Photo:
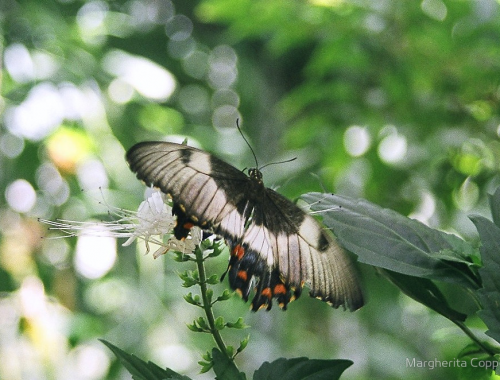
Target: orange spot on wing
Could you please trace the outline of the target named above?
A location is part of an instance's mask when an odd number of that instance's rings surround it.
[[[236,256],[238,260],[241,260],[243,257],[245,253],[245,251],[243,247],[239,244],[238,244],[233,248],[232,252],[232,256]]]
[[[188,222],[184,224],[183,227],[188,230],[190,230],[194,225],[193,223],[189,222]]]
[[[242,280],[245,282],[247,281],[248,275],[247,271],[243,270],[239,270],[241,271],[238,271],[237,276]]]
[[[277,284],[274,288],[274,294],[277,295],[282,295],[286,294],[287,291],[285,285],[283,284]]]
[[[261,293],[264,296],[269,298],[270,300],[272,297],[272,293],[270,288],[268,287],[266,288],[264,288]]]

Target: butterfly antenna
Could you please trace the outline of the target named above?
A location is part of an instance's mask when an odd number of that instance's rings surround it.
[[[293,158],[281,161],[275,162],[273,162],[266,164],[259,168],[259,170],[260,170],[266,167],[277,164],[281,164],[291,162],[297,159],[297,157],[295,157]]]
[[[239,119],[236,119],[236,125],[239,132],[243,139],[246,143],[250,150],[254,158],[256,164],[256,168],[258,168],[258,161],[255,153],[252,147],[248,141],[245,137],[239,125]]]

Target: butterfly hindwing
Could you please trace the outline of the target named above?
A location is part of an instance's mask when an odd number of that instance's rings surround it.
[[[271,189],[265,188],[259,177],[249,177],[239,170],[210,154],[189,146],[165,142],[145,142],[134,145],[127,153],[127,160],[131,168],[146,184],[158,187],[172,198],[178,223],[174,232],[178,238],[185,237],[192,225],[197,225],[224,237],[231,249],[228,276],[231,286],[240,292],[245,301],[255,285],[255,295],[252,302],[252,310],[264,307],[270,309],[274,298],[284,309],[291,300],[298,297],[305,282],[309,285],[311,295],[330,303],[335,307],[343,306],[353,310],[362,306],[363,300],[356,273],[350,260],[334,239],[318,222],[289,200]]]
[[[311,296],[319,298],[337,307],[344,305],[352,310],[359,308],[362,304],[362,297],[356,273],[351,260],[328,232],[324,230],[318,222],[289,200],[271,189],[266,189],[265,197],[261,200],[255,202],[254,215],[262,215],[253,219],[242,238],[243,245],[251,252],[256,252],[267,265],[268,271],[272,273],[272,268],[278,268],[281,281],[287,286],[288,293],[301,288],[304,282],[309,285]]]

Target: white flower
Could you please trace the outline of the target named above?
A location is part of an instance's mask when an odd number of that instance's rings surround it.
[[[165,201],[165,197],[160,191],[155,191],[146,200],[142,202],[136,212],[108,206],[110,214],[117,217],[116,221],[84,222],[63,220],[53,221],[40,219],[41,222],[50,225],[50,229],[64,232],[66,236],[103,236],[121,238],[129,238],[121,245],[128,246],[137,239],[145,240],[147,254],[150,250],[149,242],[160,246],[154,253],[152,257],[156,258],[170,250],[174,250],[187,254],[192,253],[197,245],[202,241],[202,230],[196,226],[192,228],[188,237],[184,240],[178,240],[172,235],[176,220],[172,213],[172,207]],[[168,240],[164,242],[164,236],[169,236]]]
[[[178,240],[172,235],[170,239],[164,244],[163,244],[154,252],[153,257],[156,258],[170,250],[176,251],[180,252],[184,254],[190,254],[195,250],[196,246],[200,244],[202,240],[202,230],[198,227],[194,226],[190,231],[190,235],[184,240]]]
[[[145,240],[148,253],[149,251],[149,241],[156,242],[152,237],[157,235],[160,237],[171,232],[176,224],[172,214],[172,208],[164,202],[163,198],[160,192],[154,191],[151,196],[141,203],[135,215],[136,223],[133,223],[133,230],[132,234],[122,246],[129,246],[137,237]]]

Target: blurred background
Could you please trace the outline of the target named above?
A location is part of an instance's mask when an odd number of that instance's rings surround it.
[[[125,151],[137,141],[167,139],[180,142],[187,137],[190,144],[210,151],[242,169],[254,165],[253,157],[235,127],[237,118],[261,165],[295,157],[295,161],[264,168],[265,183],[292,199],[308,191],[326,191],[363,198],[474,242],[477,234],[467,216],[473,213],[488,216],[487,197],[500,183],[500,4],[494,0],[353,1],[337,0],[139,0],[117,1],[51,0],[0,1],[1,96],[0,116],[0,378],[7,380],[29,379],[131,379],[97,338],[104,338],[128,352],[198,379],[210,379],[213,375],[198,375],[200,355],[212,347],[210,337],[191,332],[185,327],[200,311],[182,300],[184,290],[176,273],[192,267],[174,262],[170,254],[154,260],[141,243],[122,248],[124,240],[111,237],[53,239],[59,233],[49,231],[36,218],[84,221],[107,218],[119,208],[135,211],[144,197],[144,186],[130,173],[124,159]],[[368,304],[356,313],[343,312],[304,296],[285,311],[250,313],[247,305],[235,297],[215,311],[235,320],[242,314],[251,328],[226,335],[227,343],[236,345],[248,332],[252,339],[237,363],[249,375],[265,361],[282,357],[343,358],[355,361],[342,377],[348,379],[457,379],[458,368],[419,369],[406,367],[406,358],[453,360],[470,340],[450,322],[406,297],[369,267],[361,267]],[[479,333],[486,329],[474,313],[477,307],[457,289],[444,288],[454,307],[471,315],[466,324]],[[210,261],[209,272],[222,274],[228,264],[226,255]]]

